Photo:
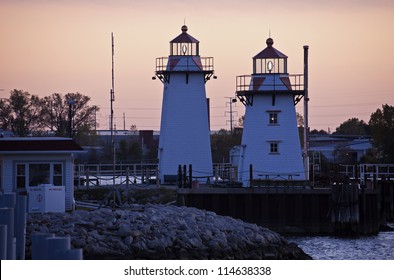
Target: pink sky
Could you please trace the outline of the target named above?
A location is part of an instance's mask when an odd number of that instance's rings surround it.
[[[159,129],[163,86],[159,80],[152,81],[155,69],[155,58],[169,55],[169,41],[178,36],[185,20],[189,33],[200,41],[200,55],[214,57],[217,79],[207,82],[207,95],[211,100],[211,129],[229,128],[226,101],[235,94],[235,79],[237,75],[252,74],[252,57],[265,48],[265,41],[270,31],[276,48],[288,56],[289,73],[294,74],[303,72],[303,44],[310,47],[309,87],[310,101],[310,128],[334,130],[339,124],[354,116],[368,122],[371,113],[384,104],[394,105],[394,86],[392,82],[394,69],[394,2],[389,0],[316,1],[308,0],[298,1],[282,0],[276,1],[258,0],[196,1],[180,0],[160,1],[114,0],[110,1],[98,0],[87,1],[67,0],[50,1],[2,0],[0,6],[0,90],[0,97],[8,97],[11,89],[21,89],[40,96],[45,96],[54,93],[80,92],[91,97],[91,103],[102,107],[99,116],[100,129],[108,129],[109,101],[109,91],[111,87],[111,31],[115,37],[115,82],[116,100],[114,104],[117,129],[123,129],[123,113],[126,118],[126,130],[134,123],[138,129]],[[244,112],[244,106],[238,102],[235,108],[239,118]],[[302,105],[297,105],[297,111],[302,112]]]

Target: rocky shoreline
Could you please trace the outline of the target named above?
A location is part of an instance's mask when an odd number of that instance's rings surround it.
[[[221,216],[209,211],[200,210],[195,208],[156,204],[133,204],[124,209],[113,210],[105,208],[97,210],[78,210],[68,213],[29,214],[27,220],[27,259],[31,255],[30,248],[30,238],[33,232],[48,233],[53,233],[57,236],[70,236],[72,249],[83,249],[83,259],[111,259],[166,259],[170,260],[181,259],[312,259],[295,244],[287,242],[282,236],[265,228],[228,217]]]

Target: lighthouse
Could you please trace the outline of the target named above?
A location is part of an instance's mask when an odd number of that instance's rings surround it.
[[[253,74],[236,77],[236,96],[245,106],[244,124],[238,169],[238,179],[245,186],[253,185],[251,180],[305,180],[306,177],[296,116],[295,105],[305,96],[304,75],[289,75],[287,69],[287,56],[273,47],[274,41],[269,37],[266,41],[266,48],[253,57]]]
[[[187,26],[183,25],[181,29],[182,33],[170,42],[170,56],[156,58],[156,76],[164,84],[158,156],[159,160],[159,173],[161,183],[175,182],[178,171],[178,166],[192,166],[193,174],[202,181],[213,176],[212,157],[211,153],[210,138],[208,101],[206,97],[205,83],[213,76],[213,57],[200,57],[200,50],[199,41],[189,34]]]

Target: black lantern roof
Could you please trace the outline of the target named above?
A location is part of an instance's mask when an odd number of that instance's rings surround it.
[[[187,33],[188,28],[187,27],[186,25],[183,25],[181,29],[182,31],[182,33],[171,41],[169,42],[172,43],[199,43],[199,41]]]
[[[267,47],[255,56],[254,55],[253,59],[257,59],[276,58],[287,58],[287,56],[279,51],[273,47],[273,44],[274,42],[272,38],[268,38],[266,41]]]

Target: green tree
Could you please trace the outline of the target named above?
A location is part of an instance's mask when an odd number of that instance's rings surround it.
[[[341,124],[340,125],[333,134],[348,135],[369,135],[369,125],[362,120],[357,119],[359,118],[351,118]]]
[[[117,153],[117,160],[122,161],[126,161],[128,159],[129,155],[128,142],[124,139],[123,139],[119,141],[118,148],[116,151]]]
[[[351,149],[346,145],[338,145],[333,152],[334,157],[335,159],[335,163],[338,164],[347,164],[349,165],[358,163],[357,162],[357,152]]]
[[[233,133],[224,129],[222,129],[217,132],[211,135],[212,158],[213,162],[216,163],[225,162],[229,162],[229,152],[231,148],[237,145],[241,144],[242,131],[235,129]]]
[[[9,99],[1,98],[0,99],[0,128],[4,130],[8,130],[11,131],[12,119],[13,121],[12,110],[9,101]]]
[[[43,129],[49,130],[57,136],[70,136],[70,116],[71,118],[71,136],[81,137],[96,129],[96,114],[100,109],[96,106],[91,106],[87,104],[90,102],[90,97],[81,94],[77,92],[78,93],[68,93],[64,96],[59,93],[55,93],[42,99],[42,108],[40,114],[40,118],[42,122]]]
[[[304,125],[304,120],[303,116],[299,113],[297,111],[296,115],[297,121],[297,125],[298,127],[302,127],[303,129]]]
[[[240,127],[243,127],[244,125],[245,116],[243,114],[240,118],[239,116],[238,122],[238,126]]]
[[[1,126],[3,129],[7,129],[11,131],[18,136],[22,137],[27,136],[35,132],[40,125],[39,116],[40,104],[40,100],[38,96],[29,94],[28,92],[21,90],[14,89],[10,93],[9,99],[2,99],[0,103],[1,112],[0,115]]]
[[[125,139],[120,140],[118,144],[118,148],[116,150],[117,155],[116,158],[118,161],[129,162],[137,162],[141,160],[142,158],[142,151],[141,146],[139,142],[133,141],[131,138],[127,140]]]
[[[313,129],[311,132],[310,130],[310,134],[321,135],[327,135],[330,134],[326,131],[322,129],[321,130]]]
[[[378,150],[381,161],[385,163],[394,163],[394,107],[386,104],[382,105],[382,109],[378,109],[373,113],[372,113],[369,121],[369,125],[371,130],[373,141],[374,147]]]
[[[141,144],[138,142],[130,142],[129,145],[129,152],[130,156],[129,160],[131,160],[138,161],[142,159],[142,151]]]

